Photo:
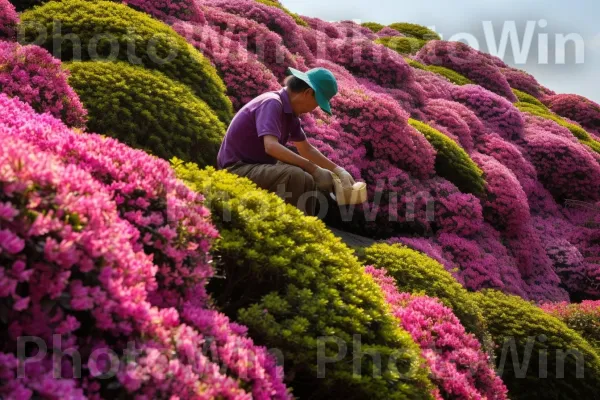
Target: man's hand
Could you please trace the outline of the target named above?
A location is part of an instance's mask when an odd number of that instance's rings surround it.
[[[331,172],[325,169],[315,165],[316,169],[315,167],[314,171],[310,173],[313,177],[317,186],[321,190],[331,192],[333,188],[333,178]]]
[[[333,171],[340,179],[342,183],[342,187],[345,188],[349,187],[355,184],[355,180],[353,179],[352,175],[343,168],[339,166],[337,166]]]

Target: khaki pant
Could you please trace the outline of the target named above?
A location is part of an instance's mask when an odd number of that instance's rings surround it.
[[[258,187],[275,193],[286,202],[297,207],[307,215],[311,216],[315,216],[316,192],[316,186],[313,177],[308,173],[299,167],[284,163],[279,161],[275,164],[247,164],[242,162],[238,162],[226,168],[230,172],[240,176],[246,177],[253,181]]]

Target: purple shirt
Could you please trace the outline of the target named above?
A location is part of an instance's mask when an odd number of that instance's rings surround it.
[[[238,161],[246,163],[275,164],[277,160],[266,153],[264,147],[263,136],[268,135],[276,136],[280,144],[285,145],[289,140],[298,142],[306,140],[306,136],[301,126],[299,118],[294,115],[286,88],[284,87],[278,91],[270,91],[257,96],[241,108],[235,115],[228,128],[218,154],[217,160],[219,169],[227,167]]]

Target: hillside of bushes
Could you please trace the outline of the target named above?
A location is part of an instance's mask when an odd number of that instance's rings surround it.
[[[428,28],[402,20],[387,26],[375,22],[327,21],[295,13],[276,0],[0,0],[0,399],[382,399],[596,399],[600,385],[600,105],[579,95],[555,93],[532,76],[463,43],[444,41]],[[332,99],[333,116],[317,110],[300,118],[311,144],[368,186],[368,201],[358,206],[329,206],[324,218],[309,217],[249,180],[215,168],[220,143],[234,114],[254,96],[280,88],[288,66],[302,70],[324,66],[336,75],[340,92]],[[329,227],[376,240],[374,245],[350,248]]]

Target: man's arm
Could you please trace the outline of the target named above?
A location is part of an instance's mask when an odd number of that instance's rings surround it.
[[[269,155],[282,162],[300,167],[301,168],[311,174],[316,170],[317,166],[315,162],[306,158],[302,155],[298,155],[279,143],[277,137],[273,135],[267,135],[263,136],[265,152]]]
[[[338,166],[330,160],[325,156],[316,148],[309,143],[307,139],[299,142],[293,142],[298,151],[302,157],[321,167],[326,169],[332,171]]]

